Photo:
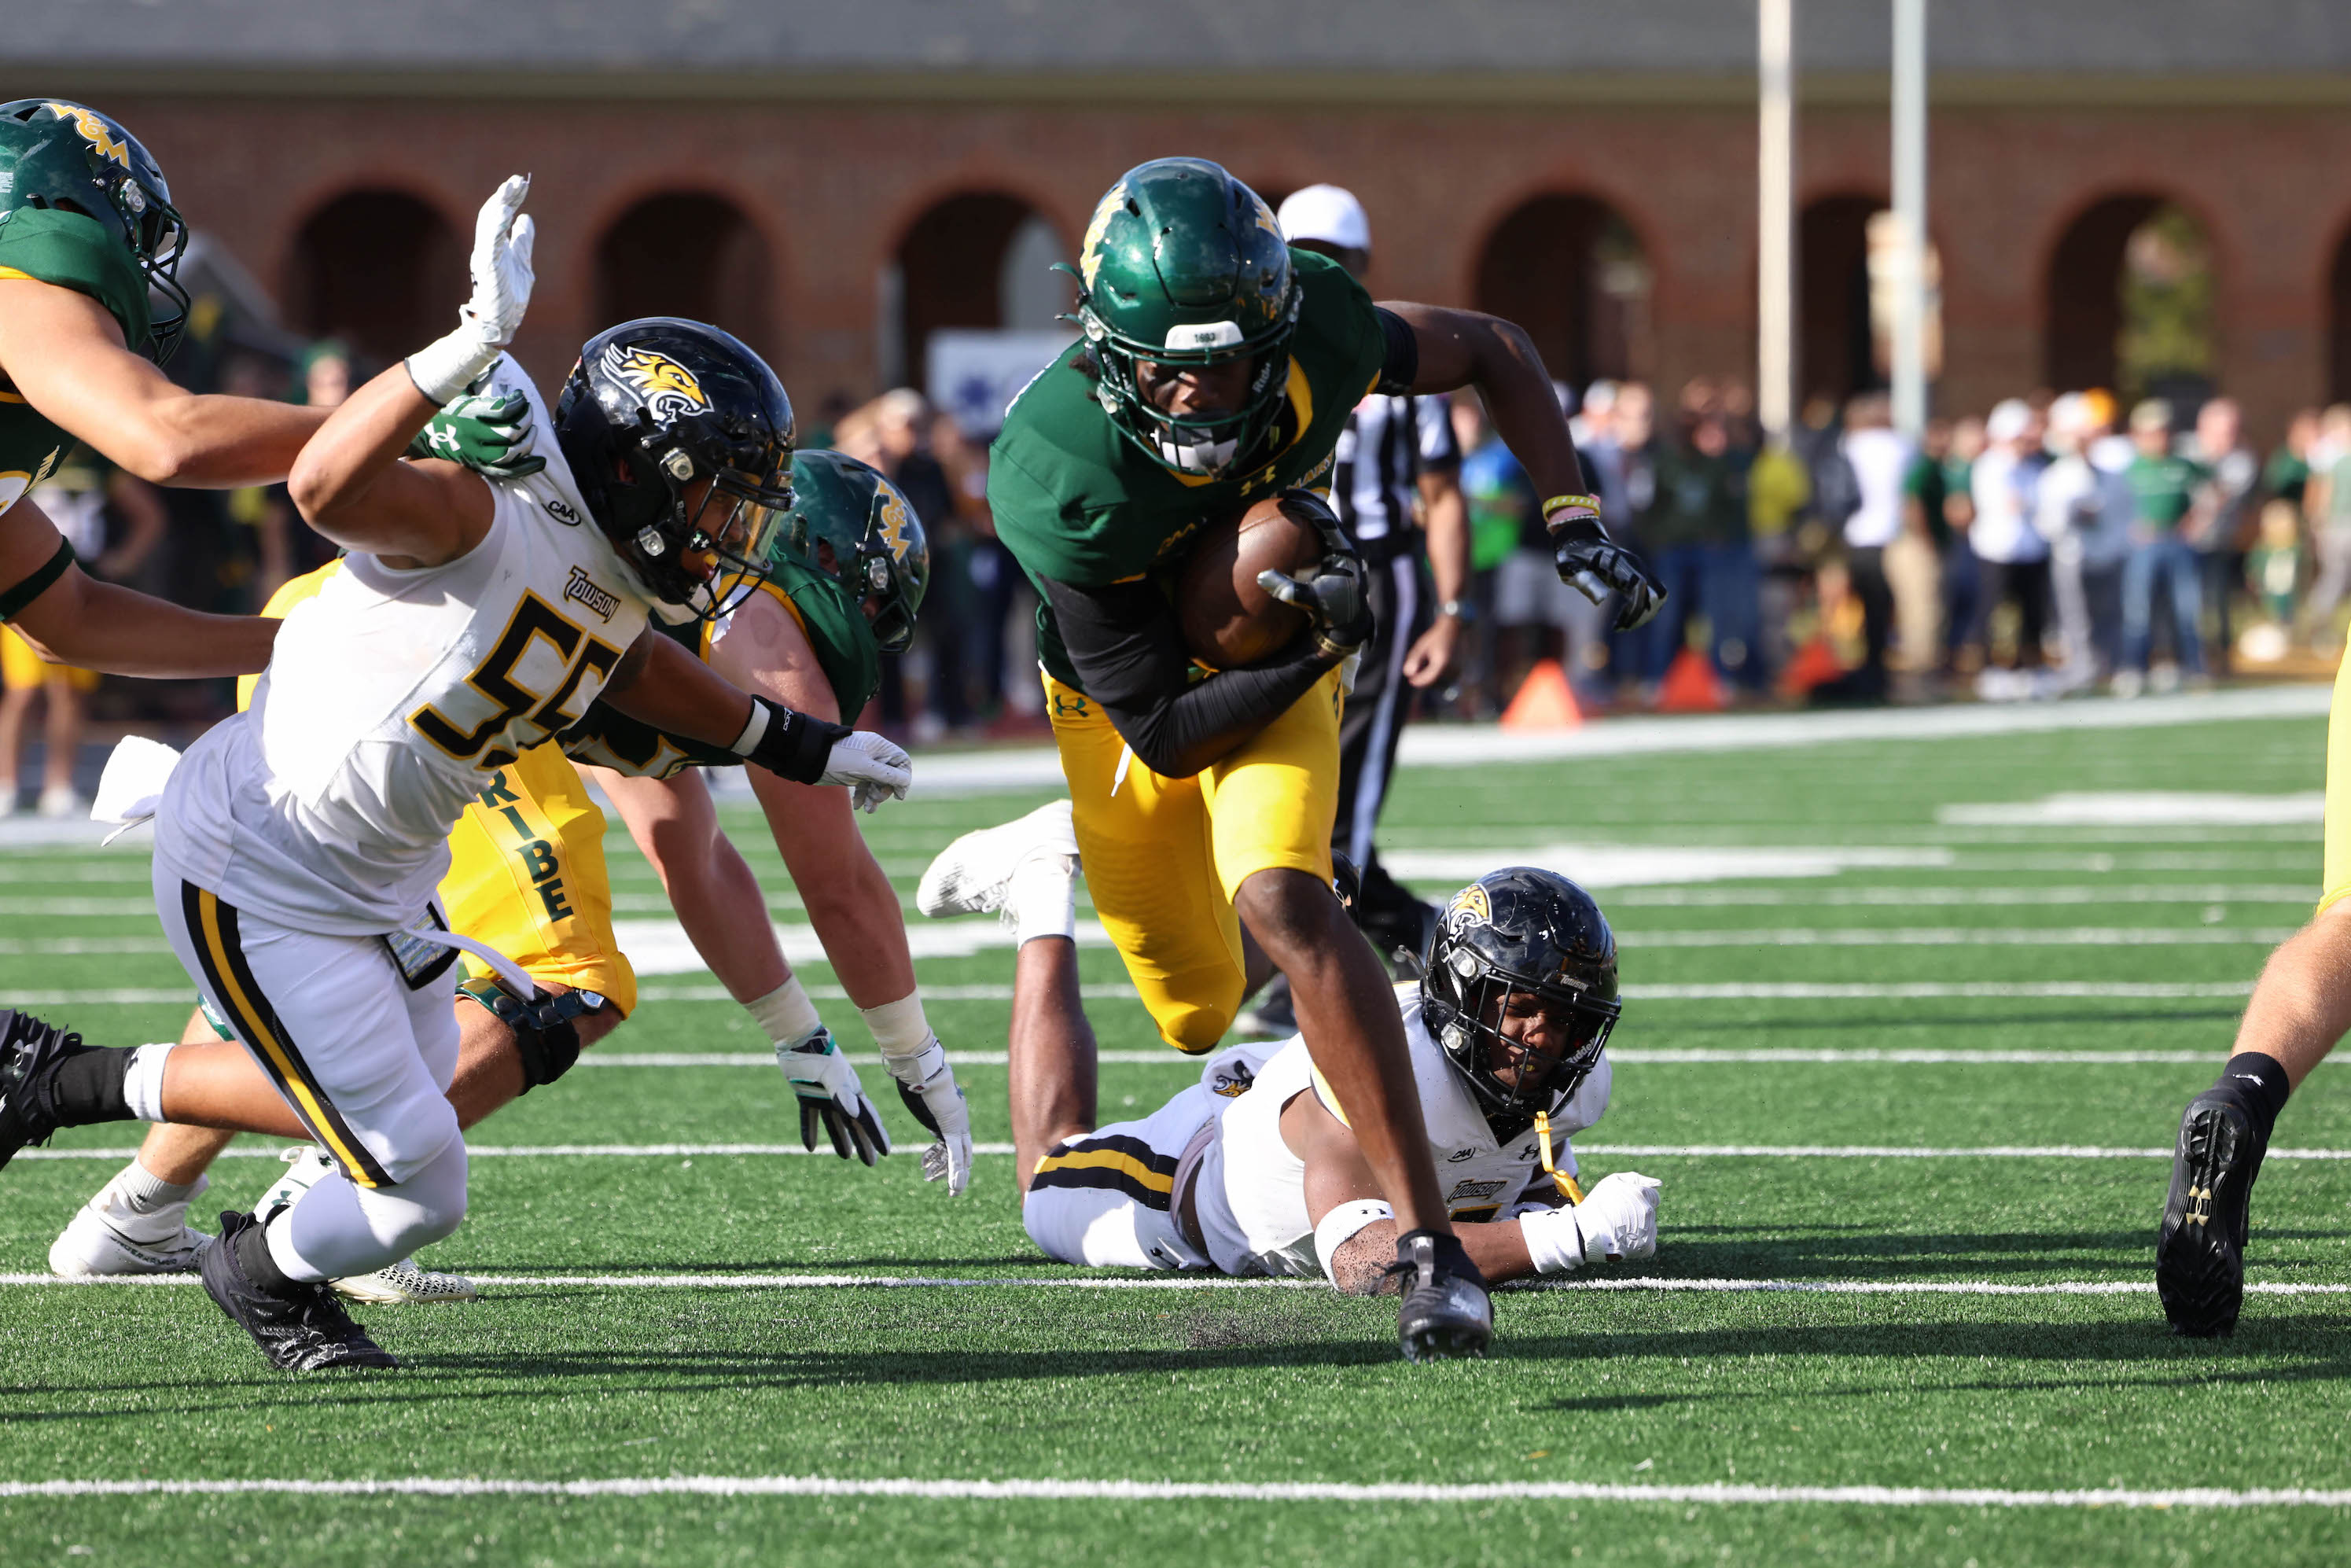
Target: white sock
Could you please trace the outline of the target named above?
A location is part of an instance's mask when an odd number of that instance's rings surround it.
[[[172,1205],[187,1202],[208,1184],[208,1177],[201,1175],[191,1184],[175,1184],[167,1182],[146,1167],[142,1161],[135,1160],[117,1179],[116,1189],[127,1207],[134,1214],[148,1215]]]
[[[1016,947],[1038,937],[1054,936],[1074,939],[1074,865],[1067,855],[1035,854],[1013,870],[1007,887],[1006,907],[1011,915],[1016,936]]]
[[[795,974],[775,989],[743,1005],[773,1042],[781,1045],[799,1042],[822,1027],[821,1019]]]
[[[125,1090],[126,1103],[133,1118],[152,1124],[165,1121],[162,1103],[164,1061],[175,1046],[169,1043],[153,1043],[136,1048],[126,1071]]]

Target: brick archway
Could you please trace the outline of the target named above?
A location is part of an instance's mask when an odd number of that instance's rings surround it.
[[[593,290],[597,328],[649,316],[674,316],[706,322],[732,333],[771,362],[777,357],[777,320],[771,295],[773,267],[764,240],[747,214],[733,201],[705,192],[669,192],[643,197],[608,225],[595,246]]]
[[[919,383],[925,376],[928,340],[939,329],[987,329],[1047,325],[1047,321],[1008,319],[1019,308],[1017,297],[1037,297],[1042,267],[1028,267],[1018,279],[1008,276],[1008,267],[1040,246],[1062,256],[1061,243],[1050,220],[1026,199],[1002,191],[986,190],[952,193],[930,204],[907,227],[896,251],[899,379]]]
[[[448,330],[465,299],[467,286],[464,244],[438,208],[406,191],[365,187],[332,197],[318,207],[298,230],[285,278],[287,321],[311,337],[343,339],[363,360],[386,364]]]
[[[1479,253],[1474,277],[1476,308],[1517,323],[1529,333],[1552,374],[1579,389],[1598,379],[1647,378],[1655,373],[1654,325],[1650,310],[1655,278],[1645,246],[1622,214],[1605,200],[1584,194],[1547,193],[1531,198],[1506,214],[1493,227]]]

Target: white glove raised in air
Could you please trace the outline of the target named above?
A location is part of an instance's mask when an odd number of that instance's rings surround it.
[[[1597,1183],[1578,1206],[1526,1214],[1519,1221],[1532,1260],[1540,1273],[1564,1273],[1594,1260],[1618,1261],[1653,1257],[1656,1253],[1659,1181],[1633,1173],[1616,1173]]]
[[[903,1103],[936,1140],[923,1155],[923,1171],[925,1181],[946,1180],[949,1197],[960,1196],[968,1186],[974,1152],[967,1103],[953,1074],[942,1043],[932,1034],[919,1051],[906,1057],[884,1057],[885,1063],[897,1081]]]
[[[820,785],[850,787],[854,809],[872,814],[885,800],[904,799],[912,779],[911,759],[906,752],[881,734],[859,730],[852,732],[831,747]]]
[[[820,1125],[829,1136],[835,1154],[843,1159],[857,1158],[871,1167],[893,1147],[872,1103],[864,1094],[857,1074],[827,1030],[821,1028],[797,1041],[776,1045],[778,1061],[799,1102],[804,1148],[813,1152]]]
[[[492,364],[517,330],[528,307],[533,285],[532,252],[535,231],[533,220],[520,211],[530,184],[528,175],[515,175],[504,182],[480,209],[469,266],[472,290],[455,330],[407,358],[406,366],[419,392],[439,405],[455,400]]]

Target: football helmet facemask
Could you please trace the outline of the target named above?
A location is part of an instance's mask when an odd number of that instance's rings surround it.
[[[175,274],[189,237],[184,223],[172,204],[167,182],[155,159],[119,121],[86,106],[64,100],[24,99],[0,105],[0,223],[13,209],[63,210],[94,219],[122,237],[151,292],[168,303],[163,314],[154,314],[152,298],[146,340],[128,346],[161,365],[170,358],[185,327],[191,299]]]
[[[741,602],[768,575],[792,497],[793,414],[785,391],[770,368],[742,342],[713,326],[677,319],[651,318],[616,326],[588,340],[560,394],[554,418],[556,437],[592,517],[656,602],[656,612],[673,623],[719,617]],[[690,555],[707,558],[708,568],[688,562]],[[708,480],[690,507],[689,492]]]
[[[1536,1113],[1558,1110],[1595,1066],[1620,1012],[1614,937],[1594,900],[1568,878],[1539,868],[1513,867],[1492,872],[1458,893],[1441,917],[1421,988],[1424,1023],[1470,1085],[1499,1140],[1513,1137],[1531,1124]],[[1559,1056],[1549,1057],[1509,1038],[1500,1028],[1505,1008],[1525,1007],[1524,997],[1551,1017],[1567,1041]]]
[[[925,596],[931,568],[926,536],[918,517],[902,493],[876,468],[836,451],[821,450],[798,453],[792,463],[793,508],[784,519],[783,547],[812,568],[837,580],[853,604],[878,601],[869,621],[882,653],[903,653],[911,643],[916,614]]]
[[[1077,318],[1100,373],[1095,394],[1119,432],[1162,465],[1178,472],[1219,478],[1240,471],[1269,428],[1286,394],[1290,343],[1296,330],[1300,300],[1290,254],[1270,207],[1216,162],[1169,157],[1143,164],[1123,176],[1099,202],[1080,247]],[[1141,388],[1138,360],[1181,370],[1249,360],[1251,368],[1243,403],[1236,410],[1178,416],[1157,408]]]

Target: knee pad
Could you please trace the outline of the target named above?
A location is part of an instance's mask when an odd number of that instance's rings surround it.
[[[458,987],[459,993],[486,1009],[514,1032],[521,1060],[524,1092],[560,1078],[577,1061],[581,1047],[575,1019],[603,1011],[610,1004],[601,994],[578,988],[527,1000],[517,997],[494,977],[467,979]]]

